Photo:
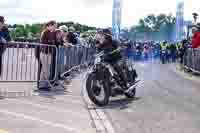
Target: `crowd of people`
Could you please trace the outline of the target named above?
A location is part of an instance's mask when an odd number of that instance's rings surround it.
[[[39,72],[40,70],[40,79],[43,80],[48,80],[46,79],[53,81],[55,76],[55,67],[57,62],[56,61],[56,53],[55,48],[57,48],[61,46],[65,48],[69,48],[75,45],[76,45],[80,44],[85,45],[85,41],[80,38],[78,33],[77,33],[73,27],[68,27],[64,25],[62,25],[58,27],[56,21],[50,21],[45,24],[42,32],[40,38],[39,42],[44,45],[40,45],[42,46],[40,47],[36,47],[35,54],[35,56],[38,61],[40,65]],[[5,24],[5,20],[3,16],[0,16],[0,44],[2,45],[0,48],[0,76],[2,72],[2,63],[3,57],[2,57],[6,49],[6,43],[12,41],[7,25]],[[40,88],[43,89],[49,89],[47,88]],[[41,48],[43,46],[45,47]],[[46,76],[49,75],[48,77]]]
[[[56,22],[54,21],[50,21],[45,25],[44,29],[41,34],[40,43],[43,44],[51,45],[55,47],[63,46],[65,48],[69,48],[76,45],[85,45],[85,44],[84,40],[79,37],[79,34],[76,33],[74,28],[72,27],[68,27],[64,25],[58,27]],[[56,61],[56,53],[55,49],[51,52],[43,51],[42,52],[40,48],[40,54],[38,55],[38,59],[40,63],[41,61],[41,73],[43,73],[43,75],[41,75],[41,80],[48,78],[45,76],[48,75],[50,69],[50,71],[50,75],[49,80],[52,80],[54,79],[55,75],[55,67],[57,62]],[[58,52],[59,58],[62,54],[64,56],[63,50],[62,52],[60,48]],[[50,68],[49,67],[49,65],[45,62],[51,62]],[[60,57],[63,59],[58,59],[60,58],[57,59],[61,61],[65,58],[64,57]],[[58,74],[58,80],[59,79],[61,79],[60,74]],[[43,88],[43,87],[41,89],[49,89],[45,87]],[[53,82],[55,81],[52,81],[52,84],[57,85]],[[58,70],[58,73],[60,73],[62,72]],[[48,57],[46,58],[42,58],[46,56]],[[49,69],[42,69],[44,68],[48,68]],[[43,64],[47,66],[42,66]],[[45,50],[47,50],[46,48]],[[77,56],[79,56],[78,54]]]
[[[185,45],[187,42],[186,40],[179,42],[172,42],[164,41],[160,42],[150,41],[136,41],[134,42],[125,40],[126,43],[125,44],[127,47],[126,55],[131,59],[136,60],[134,61],[139,61],[144,60],[142,61],[147,61],[150,59],[160,59],[162,62],[162,57],[165,55],[166,64],[168,62],[176,62],[179,58],[182,63],[183,52],[184,54],[185,50]],[[163,51],[165,52],[162,52]]]
[[[176,62],[178,58],[179,60],[180,58],[180,63],[183,63],[183,59],[185,52],[188,48],[199,48],[200,46],[200,24],[196,24],[198,25],[193,29],[193,36],[191,40],[192,41],[186,40],[184,40],[180,42],[174,42],[164,41],[160,42],[150,41],[137,41],[123,40],[123,39],[119,41],[120,44],[126,46],[126,48],[124,52],[127,57],[136,61],[137,61],[153,59],[160,59],[162,62],[163,58],[166,62]],[[57,21],[50,21],[45,24],[39,41],[41,44],[45,44],[48,46],[52,46],[57,47],[62,46],[66,48],[69,48],[75,45],[81,44],[82,45],[88,45],[91,47],[95,48],[96,42],[95,38],[91,36],[85,38],[83,33],[82,35],[78,32],[72,27],[68,27],[64,25],[58,26],[56,22]],[[44,66],[44,63],[48,65],[42,57],[46,56],[47,53],[48,55],[48,62],[51,62],[50,75],[49,80],[53,80],[55,73],[56,56],[55,51],[49,52],[48,54],[48,52],[44,50],[40,51],[40,49],[36,50],[36,57],[41,67],[47,67],[49,66]],[[12,40],[10,36],[9,31],[5,23],[5,20],[3,16],[0,16],[0,44],[2,44],[8,42]],[[2,47],[0,47],[0,74],[1,76],[2,66],[2,56],[6,48]],[[42,69],[43,73],[48,73],[49,69]],[[47,77],[41,76],[41,80]]]

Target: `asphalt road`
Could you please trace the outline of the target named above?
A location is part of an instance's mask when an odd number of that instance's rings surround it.
[[[67,88],[67,92],[60,91],[54,92],[47,92],[41,91],[37,92],[33,92],[33,90],[37,89],[35,83],[0,83],[0,94],[6,97],[0,97],[0,133],[96,133],[96,129],[93,125],[89,113],[81,95],[81,90],[82,86],[81,81],[82,77],[77,77],[73,79],[70,85],[64,86]]]
[[[137,98],[133,100],[128,100],[123,97],[113,98],[109,106],[103,108],[106,114],[107,114],[115,129],[116,133],[199,133],[200,131],[200,82],[198,83],[184,78],[177,74],[171,69],[171,65],[163,65],[156,62],[147,62],[145,63],[137,63],[136,66],[139,74],[139,78],[142,79],[142,84],[137,90]]]
[[[113,98],[108,106],[101,108],[107,115],[114,128],[116,133],[200,133],[200,86],[199,88],[200,82],[189,80],[177,74],[173,71],[172,66],[167,64],[163,65],[156,62],[150,62],[152,61],[144,63],[137,63],[135,66],[139,74],[139,78],[142,79],[142,84],[137,90],[137,98],[133,100],[122,97]],[[61,133],[68,132],[75,132],[92,133],[96,131],[91,125],[91,120],[80,95],[81,85],[80,80],[75,80],[69,88],[73,93],[59,94],[50,93],[46,94],[42,93],[39,95],[26,94],[28,96],[11,99],[2,99],[0,102],[0,133],[14,132],[18,133],[27,132],[36,132],[40,133],[53,132],[51,133],[57,132]],[[13,91],[26,90],[31,90],[35,89],[35,85],[28,86],[18,87],[14,84],[9,84],[13,88]],[[1,84],[0,88],[7,89],[8,85]]]

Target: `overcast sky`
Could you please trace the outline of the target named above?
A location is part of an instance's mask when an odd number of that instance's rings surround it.
[[[112,22],[112,8],[113,0],[0,0],[0,15],[4,15],[8,23],[28,23],[41,22],[45,22],[49,20],[64,21],[73,21],[78,22],[82,24],[85,24],[100,27],[104,27],[111,26]],[[175,16],[176,6],[177,0],[123,0],[122,21],[122,26],[124,27],[131,26],[137,23],[139,18],[152,13],[156,14],[163,13],[171,13]],[[200,2],[199,0],[185,0],[185,15],[188,20],[191,13],[195,11],[200,13],[200,8],[198,9]]]

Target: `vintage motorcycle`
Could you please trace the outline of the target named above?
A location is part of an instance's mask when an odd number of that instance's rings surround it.
[[[117,72],[116,70],[113,66],[113,65],[104,61],[104,58],[107,54],[106,54],[102,51],[95,56],[95,60],[94,65],[90,72],[87,74],[86,85],[86,89],[89,97],[92,102],[99,106],[103,106],[108,104],[109,103],[109,99],[110,97],[114,97],[118,95],[124,95],[128,98],[134,98],[136,94],[136,88],[140,80],[136,81],[137,75],[136,71],[133,67],[133,65],[131,61],[123,60],[118,61],[116,65],[120,68],[120,73],[124,75],[125,79],[125,81],[119,74],[119,69]],[[108,54],[115,54],[118,52],[121,52],[122,48],[119,48]]]

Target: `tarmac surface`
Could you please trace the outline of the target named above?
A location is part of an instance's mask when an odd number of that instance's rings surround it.
[[[70,85],[66,86],[68,91],[66,92],[61,91],[55,92],[33,92],[36,88],[36,83],[0,83],[1,95],[8,94],[7,98],[2,97],[0,100],[0,133],[56,133],[54,132],[63,133],[144,133],[200,133],[200,89],[198,80],[187,79],[187,75],[176,72],[175,64],[161,64],[157,62],[147,61],[149,62],[140,62],[135,64],[135,67],[141,80],[141,84],[137,89],[136,99],[128,99],[123,96],[112,98],[108,106],[102,107],[97,107],[93,105],[88,111],[88,106],[83,99],[82,94],[84,76],[79,76],[74,79]]]
[[[85,104],[81,95],[81,77],[76,77],[70,85],[64,87],[68,88],[66,92],[61,91],[53,92],[47,92],[43,91],[33,92],[36,88],[36,83],[1,83],[0,88],[5,88],[1,90],[1,95],[6,97],[0,98],[0,133],[56,133],[54,132],[61,133],[96,133],[96,128],[92,125],[92,121],[87,108]]]
[[[161,64],[157,62],[143,62],[135,64],[135,67],[139,73],[139,77],[142,81],[142,83],[137,89],[137,98],[128,100],[123,97],[114,98],[108,106],[103,108],[110,119],[115,129],[116,133],[200,133],[200,115],[199,117],[200,109],[200,80],[199,82],[191,80],[178,73],[174,71],[175,64]]]

